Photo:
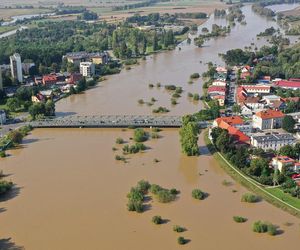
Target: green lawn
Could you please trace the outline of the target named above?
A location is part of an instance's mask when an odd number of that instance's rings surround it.
[[[299,208],[300,210],[300,199],[293,197],[289,194],[285,193],[279,188],[267,188],[269,189],[264,189],[269,193],[270,193],[275,196],[288,203],[295,207]]]
[[[300,218],[300,211],[299,213],[300,205],[300,199],[294,198],[289,195],[284,193],[278,188],[265,188],[261,186],[256,184],[255,181],[249,178],[245,178],[242,173],[238,169],[230,167],[226,161],[222,158],[218,152],[216,152],[214,147],[208,137],[208,130],[205,131],[204,139],[205,143],[213,155],[213,156],[218,162],[223,169],[235,180],[250,190],[257,194],[270,203],[281,209],[290,213],[291,214]],[[289,207],[291,206],[296,208]]]

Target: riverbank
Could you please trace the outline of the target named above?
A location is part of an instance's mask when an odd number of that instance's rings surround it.
[[[300,218],[300,200],[282,192],[279,188],[273,187],[264,187],[249,177],[244,174],[239,170],[227,161],[221,153],[217,151],[208,136],[208,132],[206,129],[205,133],[204,138],[206,144],[213,156],[218,162],[221,167],[233,178],[241,184],[257,194],[270,203],[283,210],[288,212],[296,217]]]

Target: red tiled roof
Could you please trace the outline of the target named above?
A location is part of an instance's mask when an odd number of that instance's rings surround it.
[[[285,80],[282,80],[278,81],[274,84],[278,87],[285,87],[296,88],[300,88],[300,81],[291,81]]]
[[[268,119],[277,118],[281,118],[285,116],[281,111],[277,110],[273,110],[269,109],[270,110],[264,110],[256,113],[255,115],[261,118],[262,119]]]
[[[208,89],[208,93],[211,92],[219,91],[220,92],[225,92],[226,91],[226,87],[222,86],[210,86]]]
[[[245,85],[241,86],[247,91],[248,90],[270,90],[270,86],[254,85]]]
[[[210,97],[213,99],[220,99],[225,100],[225,96],[223,95],[217,95]]]
[[[234,137],[234,139],[238,140],[240,142],[244,142],[242,143],[249,142],[250,140],[250,138],[238,129],[232,126],[229,126],[227,130],[228,130],[228,133]]]
[[[218,125],[222,122],[224,122],[228,124],[229,125],[237,125],[242,124],[244,123],[243,119],[239,116],[232,116],[228,117],[220,117],[216,119],[216,121]]]
[[[276,160],[281,162],[284,163],[294,163],[295,161],[295,160],[287,156],[278,156],[274,158],[276,159]]]
[[[54,75],[50,74],[52,75],[44,75],[43,77],[43,81],[57,81],[57,77],[58,76]]]

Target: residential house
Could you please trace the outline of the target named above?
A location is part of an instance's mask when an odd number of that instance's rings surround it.
[[[283,80],[275,81],[274,86],[275,87],[283,88],[286,89],[290,89],[295,90],[300,89],[300,80],[293,80],[289,79],[291,80]]]
[[[57,83],[58,82],[58,78],[56,74],[47,74],[49,75],[45,75],[42,77],[42,81],[43,85],[52,85]]]
[[[217,100],[219,104],[220,107],[221,105],[221,107],[225,105],[225,95],[213,95],[210,97],[214,100]]]
[[[271,90],[271,86],[265,85],[243,85],[240,87],[244,88],[245,91],[250,94],[269,94]]]
[[[225,97],[226,91],[226,87],[222,86],[209,86],[207,92],[210,95],[224,95]]]
[[[82,78],[82,75],[79,73],[72,73],[67,79],[66,81],[70,84],[75,84],[79,82]]]
[[[273,150],[278,150],[282,147],[288,145],[294,144],[296,139],[295,139],[293,135],[288,133],[280,133],[282,134],[276,133],[260,133],[251,136],[251,144],[253,147],[260,148],[264,150],[272,149]]]
[[[226,86],[227,85],[226,81],[222,80],[216,80],[212,82],[212,86]]]
[[[215,119],[213,123],[213,127],[218,127],[224,129],[226,129],[231,136],[240,144],[249,144],[250,142],[250,138],[243,132],[239,129],[243,127],[244,123],[243,119],[239,116],[232,116],[230,117],[222,117]]]
[[[275,110],[267,109],[269,110],[265,110],[257,112],[254,116],[253,114],[253,127],[255,128],[259,128],[260,130],[271,129],[281,128],[282,124],[282,121],[285,115],[280,111],[279,110]]]
[[[36,93],[38,94],[32,96],[31,99],[32,102],[35,103],[39,103],[44,102],[46,101],[46,97],[40,93]]]
[[[293,159],[289,157],[285,156],[277,156],[273,158],[270,165],[275,169],[277,169],[281,172],[284,170],[288,170],[298,172],[299,174],[300,170],[300,163]]]

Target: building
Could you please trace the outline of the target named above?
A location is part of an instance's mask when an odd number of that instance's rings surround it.
[[[31,99],[32,102],[35,103],[39,103],[44,102],[46,101],[46,97],[43,95],[39,93],[36,93],[38,94],[32,96]]]
[[[277,87],[286,89],[290,89],[295,90],[300,89],[300,79],[296,80],[298,79],[290,79],[288,80],[281,80],[275,81],[274,86],[275,87]]]
[[[20,83],[23,82],[22,64],[20,55],[17,53],[16,53],[12,56],[10,56],[10,62],[11,72],[12,78],[16,80]]]
[[[66,81],[70,84],[75,84],[79,82],[82,78],[82,75],[79,73],[72,73],[67,79]]]
[[[95,72],[95,65],[91,62],[81,62],[80,65],[80,74],[85,77],[90,77],[94,76]]]
[[[222,80],[216,80],[212,82],[212,86],[226,86],[227,85],[226,81]]]
[[[253,114],[253,126],[254,128],[258,128],[261,130],[270,129],[274,129],[281,128],[282,124],[282,121],[285,115],[280,111],[279,110],[275,110],[267,109],[269,110],[265,110],[257,112],[254,116]]]
[[[102,52],[90,53],[82,51],[83,52],[74,52],[68,53],[62,58],[68,60],[66,61],[72,63],[76,66],[79,67],[81,62],[91,62],[97,65],[98,64],[107,64],[109,61],[109,54],[106,52]]]
[[[244,122],[242,118],[238,116],[233,116],[229,117],[222,117],[215,119],[213,123],[213,127],[218,127],[224,129],[226,129],[228,132],[238,143],[243,144],[248,144],[250,143],[250,139],[245,133],[241,131],[241,128],[244,129],[246,128]]]
[[[225,96],[223,95],[214,95],[210,97],[214,100],[217,100],[219,104],[220,107],[221,105],[221,107],[225,105]]]
[[[279,156],[272,158],[271,164],[270,164],[273,168],[277,170],[278,169],[281,173],[283,169],[287,170],[297,170],[299,171],[299,169],[297,169],[297,165],[295,169],[295,165],[296,161],[293,159],[289,157],[285,156]]]
[[[278,134],[280,133],[259,133],[261,134],[256,134],[251,136],[251,144],[253,147],[260,148],[264,150],[272,149],[273,150],[278,150],[282,147],[288,145],[294,144],[296,139],[294,138],[292,134],[286,133]]]
[[[48,75],[44,75],[42,78],[42,83],[45,85],[52,85],[57,83],[58,82],[58,78],[57,78],[56,74],[50,74]]]
[[[225,95],[226,93],[226,87],[222,86],[209,86],[207,92],[210,95]]]
[[[243,85],[241,86],[247,93],[252,94],[269,94],[271,90],[271,86],[265,85]]]
[[[6,122],[6,114],[4,110],[0,110],[0,125],[7,123]]]

